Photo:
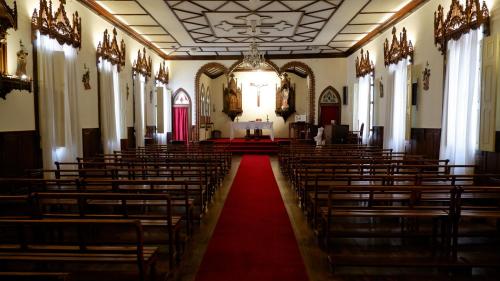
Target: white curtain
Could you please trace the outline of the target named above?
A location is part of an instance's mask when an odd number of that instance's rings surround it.
[[[121,126],[120,107],[120,100],[119,83],[117,66],[112,65],[110,61],[102,60],[99,64],[100,75],[101,109],[101,127],[104,153],[112,153],[116,150],[120,150],[120,130]]]
[[[450,164],[465,165],[474,164],[474,157],[478,142],[479,91],[480,89],[480,63],[481,59],[480,46],[480,42],[482,38],[482,29],[471,31],[456,41],[451,40],[448,42],[445,91],[443,106],[442,135],[441,137],[440,156],[441,159],[450,159]],[[454,172],[472,172],[472,170],[461,169]]]
[[[407,91],[407,75],[408,77],[407,69],[409,61],[405,59],[396,64],[391,64],[389,67],[388,87],[386,88],[387,98],[386,126],[384,135],[385,143],[385,148],[390,148],[397,152],[405,152],[405,146],[406,121]]]
[[[80,81],[77,74],[77,68],[78,64],[76,63],[77,53],[76,49],[69,46],[62,46],[55,40],[51,39],[47,36],[37,33],[36,45],[38,54],[39,84],[40,128],[43,163],[44,169],[54,169],[54,161],[65,162],[74,162],[78,156],[82,155],[82,151],[81,130],[79,122],[78,99],[78,82]],[[62,73],[60,68],[64,68]]]
[[[358,78],[358,94],[357,101],[358,99],[357,109],[357,128],[354,130],[360,130],[362,124],[364,124],[363,137],[363,143],[367,143],[368,138],[369,134],[370,123],[370,85],[371,75],[367,75]]]
[[[144,75],[136,74],[134,80],[134,87],[135,109],[135,122],[134,126],[135,130],[136,144],[137,147],[144,146],[145,128],[144,102],[145,90],[145,80]]]
[[[159,144],[167,144],[167,136],[168,132],[172,132],[172,120],[171,97],[166,85],[164,84],[159,84],[158,86],[162,88],[163,96],[163,115],[164,133],[158,133],[158,140]]]

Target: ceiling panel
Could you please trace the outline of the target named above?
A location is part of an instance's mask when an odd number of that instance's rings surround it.
[[[148,15],[118,15],[117,18],[123,22],[128,25],[139,25],[143,26],[145,25],[153,26],[157,25],[153,18]]]
[[[379,24],[384,23],[387,19],[393,15],[393,13],[370,13],[366,14],[359,14],[355,17],[351,23],[354,24],[374,24],[378,23]]]
[[[261,51],[268,55],[301,54],[321,54],[345,52],[402,9],[413,1],[425,2],[429,0],[250,0],[223,1],[203,0],[187,0],[183,1],[163,0],[86,0],[95,2],[145,39],[172,56],[231,55],[240,54],[247,51],[253,35]]]
[[[114,14],[146,14],[146,11],[143,10],[137,2],[133,1],[113,1],[109,0],[111,1],[99,1],[99,4],[105,8],[105,9]]]

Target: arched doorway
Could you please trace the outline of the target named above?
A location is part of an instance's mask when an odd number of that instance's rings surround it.
[[[181,141],[188,142],[191,138],[190,126],[191,122],[191,111],[192,105],[191,100],[187,92],[183,88],[179,88],[173,95],[172,100],[172,123],[173,141]]]
[[[323,126],[330,124],[333,119],[337,125],[341,125],[341,98],[337,90],[331,86],[328,86],[322,93],[319,98],[318,113],[318,126]]]

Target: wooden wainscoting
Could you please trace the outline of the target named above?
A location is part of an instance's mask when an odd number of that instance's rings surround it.
[[[136,146],[135,132],[135,128],[133,127],[127,127],[127,147],[130,148],[135,148]]]
[[[103,149],[102,150],[101,136],[100,129],[98,128],[83,128],[82,131],[83,157],[93,157],[97,155],[102,153]]]
[[[487,152],[483,151],[479,152],[479,161],[478,165],[479,167],[479,171],[477,172],[496,173],[500,172],[500,131],[496,131],[496,139],[495,152]]]
[[[147,127],[146,125],[145,140],[145,144],[153,144],[157,143],[156,134],[157,131],[156,126],[152,125],[148,125]]]
[[[372,135],[370,139],[370,145],[382,147],[384,142],[384,127],[382,126],[373,126],[372,129]]]
[[[36,131],[22,131],[0,132],[0,177],[14,177],[25,176],[25,169],[34,169],[42,167],[41,155],[41,151]]]
[[[439,157],[441,130],[440,128],[411,128],[411,137],[410,144],[407,150],[407,153],[417,155],[423,155],[428,158],[434,159],[438,159]]]

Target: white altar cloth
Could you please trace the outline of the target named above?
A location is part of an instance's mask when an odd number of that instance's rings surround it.
[[[230,140],[234,139],[234,130],[238,129],[242,130],[246,130],[265,129],[270,130],[270,134],[271,140],[275,141],[274,140],[273,122],[272,122],[250,121],[252,122],[232,122],[230,128]]]

